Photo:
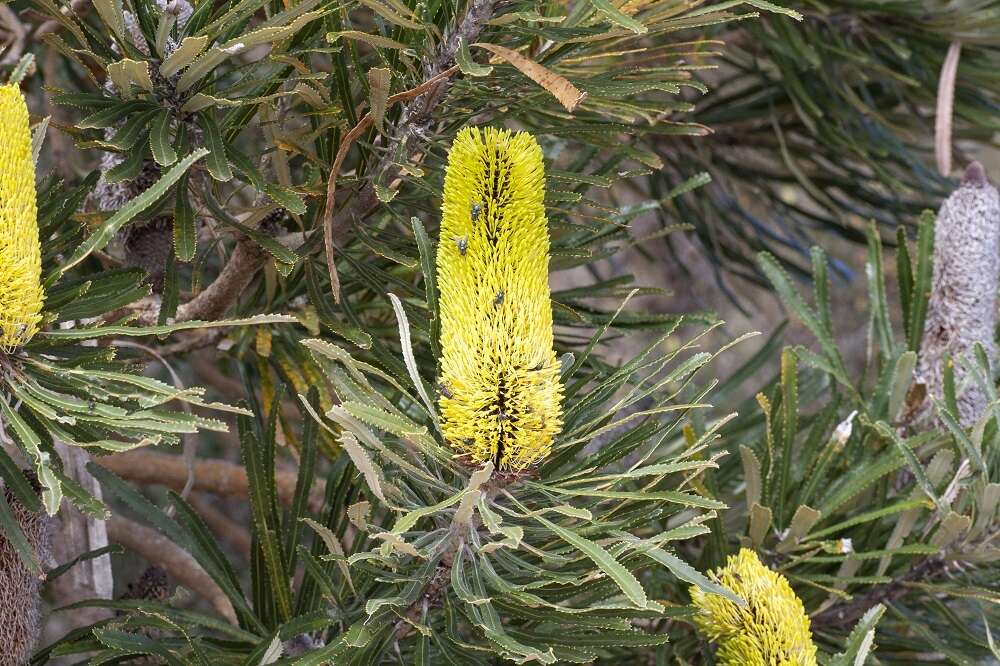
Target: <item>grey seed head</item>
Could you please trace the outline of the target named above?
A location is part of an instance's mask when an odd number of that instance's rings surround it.
[[[962,186],[980,187],[978,188],[986,187],[989,183],[985,170],[981,163],[977,161],[973,161],[966,169],[961,180]]]
[[[990,364],[995,365],[998,356],[993,334],[997,323],[997,296],[1000,285],[1000,196],[979,163],[973,163],[967,168],[961,184],[942,204],[936,219],[932,283],[917,371],[917,379],[926,385],[927,396],[917,408],[922,423],[931,413],[930,398],[942,399],[943,393],[943,361],[948,356],[953,360],[955,386],[965,386],[958,397],[959,421],[964,427],[975,423],[988,405],[988,397],[974,381],[966,381],[969,365],[974,364],[976,345],[982,345]]]

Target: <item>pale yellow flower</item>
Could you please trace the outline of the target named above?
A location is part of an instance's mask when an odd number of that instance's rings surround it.
[[[37,332],[44,295],[41,284],[41,250],[39,240],[34,166],[28,112],[24,98],[16,85],[1,85],[0,90],[0,348],[8,352],[25,343]]]
[[[442,432],[451,446],[477,463],[492,460],[499,470],[518,471],[546,456],[561,425],[559,366],[553,350],[552,313],[548,282],[549,238],[544,206],[544,169],[542,152],[532,135],[488,128],[467,128],[459,133],[450,151],[445,179],[442,225],[437,257],[437,278],[440,295],[441,337],[441,394]]]
[[[712,579],[731,590],[748,603],[743,607],[718,594],[707,593],[693,586],[691,590],[692,599],[699,612],[694,618],[697,626],[710,640],[718,644],[717,660],[724,666],[813,666],[817,665],[816,648],[812,640],[809,620],[802,603],[783,576],[765,566],[754,551],[744,548],[736,555],[729,557],[725,566],[709,574]]]

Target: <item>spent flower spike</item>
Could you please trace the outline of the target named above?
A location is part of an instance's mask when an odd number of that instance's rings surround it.
[[[37,215],[35,176],[28,111],[24,98],[16,84],[0,85],[0,349],[7,352],[28,342],[38,329],[44,295],[41,284],[41,253]]]
[[[542,152],[532,135],[491,128],[466,128],[458,134],[450,151],[444,186],[443,212],[437,261],[441,317],[441,396],[442,432],[453,448],[477,463],[492,461],[499,470],[518,472],[546,457],[562,424],[560,370],[553,348],[552,313],[548,282],[549,238],[544,206],[544,168]]]
[[[754,551],[744,548],[737,554],[729,557],[725,566],[710,574],[714,581],[728,588],[748,603],[742,607],[719,594],[707,593],[696,587],[691,588],[692,599],[699,612],[694,619],[697,626],[710,640],[718,644],[717,661],[724,666],[813,666],[817,665],[816,648],[812,640],[809,619],[802,604],[785,577],[764,565]]]

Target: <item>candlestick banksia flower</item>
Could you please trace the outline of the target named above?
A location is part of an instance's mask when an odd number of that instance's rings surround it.
[[[43,299],[41,283],[41,251],[39,240],[34,166],[28,112],[24,98],[16,85],[1,85],[0,90],[0,349],[8,351],[27,342],[37,330]]]
[[[725,666],[813,666],[817,664],[816,649],[811,636],[809,619],[801,602],[783,576],[762,564],[755,552],[742,548],[737,555],[728,557],[726,566],[710,574],[711,578],[745,600],[748,604],[743,607],[718,594],[706,593],[696,586],[691,589],[693,602],[700,612],[694,617],[698,628],[711,640],[718,643],[717,661]]]
[[[544,208],[544,165],[540,147],[531,135],[490,128],[466,128],[459,133],[450,151],[444,186],[443,214],[437,258],[437,276],[440,298],[442,360],[441,393],[442,432],[452,447],[479,464],[491,459],[499,470],[518,471],[546,457],[561,426],[559,367],[553,348],[552,316],[548,277],[549,238]]]

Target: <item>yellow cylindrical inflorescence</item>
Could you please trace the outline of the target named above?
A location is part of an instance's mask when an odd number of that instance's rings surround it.
[[[24,98],[16,85],[1,85],[0,90],[0,349],[9,351],[27,342],[37,331],[43,299],[41,280],[41,251],[38,231],[34,164],[28,112]]]
[[[437,258],[437,278],[440,295],[441,337],[441,396],[442,432],[451,446],[478,464],[492,460],[499,470],[518,471],[546,457],[562,424],[560,370],[553,348],[552,313],[548,282],[549,238],[544,206],[544,167],[541,149],[531,135],[490,128],[466,128],[459,133],[450,151],[444,186],[443,214]]]
[[[725,666],[813,666],[817,665],[816,648],[812,640],[809,620],[802,603],[783,576],[763,565],[754,551],[744,548],[737,554],[728,558],[726,566],[710,574],[712,579],[731,590],[748,603],[744,608],[719,594],[707,593],[696,587],[691,588],[692,599],[699,612],[695,617],[696,626],[711,640],[718,643],[717,661]]]

